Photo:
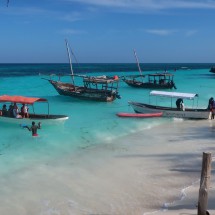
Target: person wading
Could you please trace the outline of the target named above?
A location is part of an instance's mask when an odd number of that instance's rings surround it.
[[[25,127],[30,131],[32,131],[32,136],[38,136],[37,131],[37,129],[41,129],[41,123],[39,122],[37,126],[33,120],[32,125],[30,128],[27,126]]]

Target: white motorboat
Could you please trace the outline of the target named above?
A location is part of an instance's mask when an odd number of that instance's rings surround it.
[[[208,108],[202,109],[203,108],[198,108],[198,94],[186,93],[173,92],[157,91],[150,91],[150,96],[162,97],[166,98],[170,98],[170,106],[160,106],[156,104],[151,104],[137,102],[130,101],[128,102],[132,107],[136,113],[152,113],[163,112],[162,116],[167,117],[185,118],[190,119],[208,119],[210,114],[210,110]],[[183,99],[192,100],[193,102],[193,103],[192,107],[186,107],[183,109],[175,106],[175,100],[177,100],[178,99]],[[194,108],[194,103],[195,98],[197,98],[197,104]]]
[[[30,125],[34,120],[36,123],[40,122],[43,124],[50,124],[48,125],[57,124],[63,122],[69,118],[68,116],[64,115],[54,115],[49,113],[49,104],[47,99],[41,98],[33,98],[20,96],[16,96],[2,95],[4,96],[0,96],[0,103],[6,104],[8,104],[6,103],[19,105],[20,104],[25,104],[32,107],[32,112],[28,112],[28,117],[24,118],[19,115],[19,117],[14,117],[12,113],[8,110],[4,114],[1,110],[0,122],[12,123],[17,124],[26,124]],[[44,102],[48,104],[48,108],[47,113],[42,114],[36,113],[35,112],[34,107],[34,103],[36,103],[37,102]]]

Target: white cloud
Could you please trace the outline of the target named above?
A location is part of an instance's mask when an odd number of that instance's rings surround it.
[[[82,34],[85,34],[86,32],[81,30],[69,29],[65,29],[63,30],[59,33],[66,35]]]
[[[49,9],[47,10],[42,8],[34,7],[13,7],[9,8],[0,8],[0,13],[3,14],[10,16],[21,16],[25,17],[30,16],[49,17],[53,17],[56,19],[62,20],[70,22],[74,22],[76,21],[83,20],[83,14],[82,14],[79,12],[74,11],[66,14],[66,13],[59,10],[53,10]]]
[[[162,36],[167,36],[173,34],[177,32],[177,33],[181,33],[181,34],[186,36],[188,37],[192,36],[198,32],[197,30],[179,30],[163,29],[146,29],[148,30],[143,30],[146,32],[150,34],[152,34]]]
[[[69,22],[73,22],[78,21],[83,19],[81,16],[81,14],[77,12],[73,12],[75,13],[65,15],[61,17],[61,19]]]
[[[155,10],[176,9],[215,9],[215,1],[213,0],[66,0],[66,1],[82,3],[82,4],[107,7],[122,8],[126,8],[132,10],[132,9],[141,10]]]
[[[48,11],[44,9],[33,7],[11,7],[10,9],[6,8],[0,8],[0,13],[10,15],[19,15],[23,16],[28,15],[32,15],[45,14],[49,12],[50,11]]]
[[[176,30],[172,30],[162,29],[149,29],[145,31],[148,33],[162,36],[166,36],[172,34],[176,32]]]
[[[188,38],[189,37],[197,33],[197,30],[189,30],[185,32],[185,34]]]

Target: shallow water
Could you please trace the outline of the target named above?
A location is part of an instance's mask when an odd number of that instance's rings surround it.
[[[151,128],[145,129],[137,133],[132,134],[109,141],[103,141],[98,144],[85,146],[72,151],[71,149],[52,145],[54,150],[48,150],[49,146],[44,142],[38,140],[27,143],[29,147],[28,151],[32,151],[31,156],[27,152],[24,146],[8,157],[9,153],[1,156],[4,165],[13,165],[13,169],[7,172],[2,172],[1,166],[1,177],[0,181],[2,189],[0,197],[1,207],[1,211],[5,214],[124,214],[142,214],[157,211],[170,203],[180,199],[182,190],[199,179],[201,170],[201,157],[203,151],[209,150],[214,154],[215,149],[214,144],[214,130],[215,126],[213,122],[206,121],[199,121],[195,123],[188,121],[177,121],[172,122],[168,122],[162,125]],[[6,163],[10,158],[11,164]]]

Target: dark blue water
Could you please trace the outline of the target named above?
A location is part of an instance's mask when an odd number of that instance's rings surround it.
[[[70,68],[69,64],[0,64],[0,76],[4,77],[9,76],[34,76],[40,73],[45,74],[66,74],[70,73]],[[133,63],[124,64],[126,63],[119,64],[121,63],[114,64],[110,63],[111,64],[96,64],[98,63],[90,64],[79,64],[75,63],[77,64],[73,64],[74,73],[90,73],[97,72],[95,73],[120,72],[133,72],[138,71],[137,64]],[[139,64],[142,70],[143,71],[149,72],[154,71],[162,71],[167,70],[169,71],[180,70],[207,69],[209,70],[215,63],[176,63],[178,64],[170,63],[164,63],[160,64],[152,63]]]

